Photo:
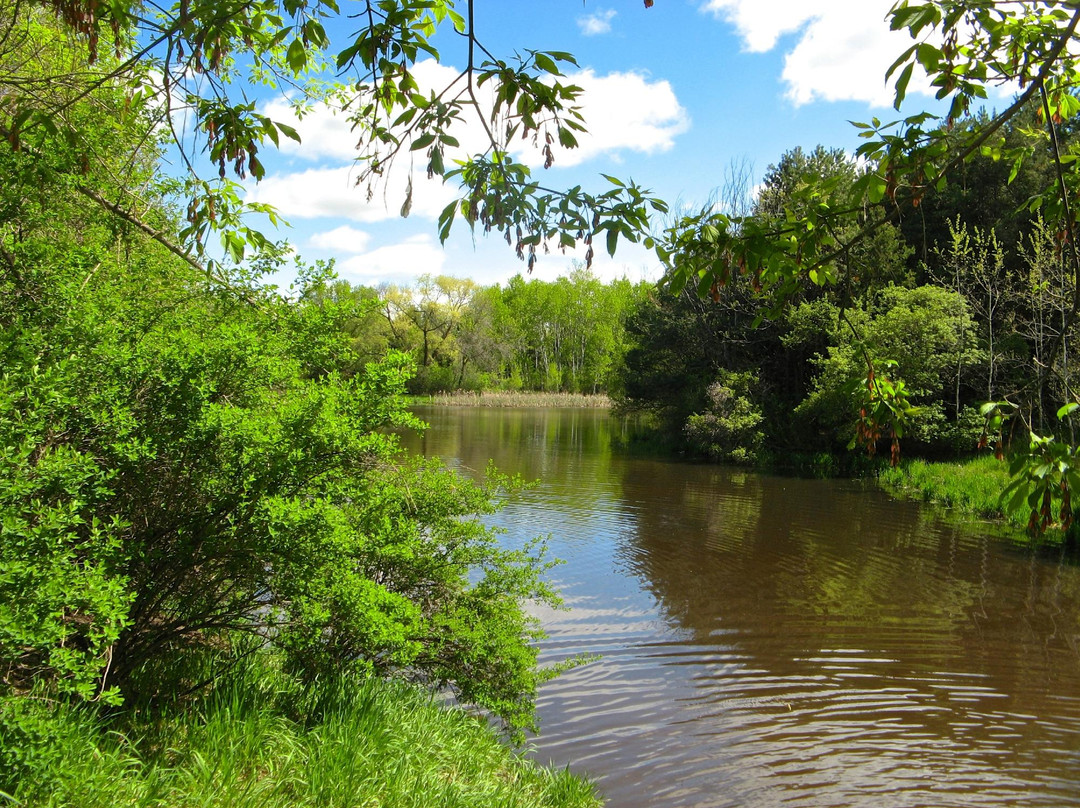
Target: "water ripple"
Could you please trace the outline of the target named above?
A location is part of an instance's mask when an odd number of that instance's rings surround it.
[[[552,576],[565,595],[568,610],[535,609],[549,635],[540,648],[544,663],[597,653],[602,657],[544,685],[538,699],[542,733],[534,742],[534,757],[591,773],[616,808],[775,808],[962,806],[1080,806],[1080,653],[1080,576],[1077,569],[1001,543],[980,530],[961,528],[912,503],[894,502],[861,484],[767,478],[732,469],[624,458],[607,451],[602,418],[548,413],[492,413],[436,423],[426,450],[481,469],[492,456],[503,470],[542,480],[495,518],[510,546],[550,533],[552,553],[567,560]]]

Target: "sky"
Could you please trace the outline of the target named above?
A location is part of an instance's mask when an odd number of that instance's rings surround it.
[[[476,0],[476,22],[480,41],[502,59],[527,48],[570,51],[579,65],[568,70],[569,79],[585,89],[582,104],[589,131],[577,150],[556,150],[554,167],[543,169],[535,152],[521,155],[547,187],[606,190],[602,173],[636,181],[677,207],[698,207],[714,197],[736,165],[749,166],[754,184],[789,149],[820,145],[854,150],[859,141],[851,121],[898,118],[884,76],[889,65],[912,42],[906,32],[891,32],[885,17],[892,0],[656,0],[650,9],[640,0]],[[422,274],[465,276],[488,286],[527,270],[501,238],[472,233],[459,219],[446,245],[438,243],[437,214],[454,196],[455,188],[426,179],[422,165],[413,166],[414,199],[408,218],[399,215],[411,169],[401,164],[372,198],[356,186],[355,137],[343,119],[320,107],[296,122],[285,96],[261,96],[259,110],[298,127],[304,143],[266,158],[267,176],[257,184],[249,181],[248,200],[273,204],[292,226],[280,232],[307,261],[334,259],[339,276],[362,285],[409,284]],[[600,249],[592,268],[601,279],[656,280],[662,272],[654,255],[639,245],[623,243],[613,259]],[[466,61],[461,38],[446,34],[437,39],[443,63],[423,62],[415,69],[422,85],[450,78]],[[552,280],[567,271],[584,253],[541,255],[532,276]],[[908,115],[931,101],[914,79],[903,112]],[[475,141],[475,128],[463,135],[463,146]]]

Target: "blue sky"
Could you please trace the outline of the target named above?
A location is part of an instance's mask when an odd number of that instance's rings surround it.
[[[553,169],[535,168],[548,186],[605,189],[600,172],[632,179],[670,201],[695,206],[708,200],[735,162],[749,163],[755,181],[789,148],[822,145],[853,149],[859,140],[849,121],[894,115],[883,73],[910,41],[906,34],[889,32],[885,17],[891,0],[658,0],[647,10],[641,0],[478,0],[476,13],[479,38],[500,57],[525,48],[572,51],[581,68],[571,77],[585,88],[584,109],[590,131],[577,152],[558,152]],[[473,236],[460,221],[444,248],[437,241],[435,217],[454,190],[416,175],[413,210],[406,220],[399,215],[408,169],[400,169],[371,201],[352,182],[356,174],[352,149],[356,139],[329,110],[318,109],[297,124],[305,143],[267,160],[268,175],[258,186],[252,185],[249,198],[275,204],[293,226],[282,233],[307,260],[336,258],[339,275],[355,283],[406,283],[423,273],[468,277],[485,284],[504,281],[525,268],[500,238]],[[649,251],[628,244],[611,259],[601,254],[593,267],[602,278],[657,279],[660,267]],[[418,74],[434,83],[465,62],[459,41],[446,35],[439,40],[444,65],[420,64]],[[573,256],[543,255],[533,274],[550,280],[566,272]],[[260,106],[278,120],[290,120],[284,99],[267,97]],[[914,80],[904,112],[927,102]]]

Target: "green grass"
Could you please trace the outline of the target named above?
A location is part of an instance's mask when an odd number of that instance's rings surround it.
[[[479,392],[459,391],[437,394],[415,399],[420,403],[453,406],[488,407],[555,407],[578,408],[610,408],[611,400],[604,394],[593,395],[572,393],[528,391],[504,391],[493,390]]]
[[[955,509],[961,512],[982,518],[1007,519],[999,502],[1000,494],[1009,482],[1008,465],[989,456],[980,456],[969,460],[946,462],[929,462],[921,460],[904,461],[898,467],[884,469],[879,476],[884,487],[891,491]],[[1020,529],[1026,525],[1012,521]]]
[[[572,808],[602,804],[591,784],[568,772],[539,767],[505,745],[483,720],[456,708],[441,706],[428,694],[402,683],[344,678],[301,690],[264,660],[232,675],[204,698],[170,710],[123,712],[108,718],[95,709],[68,707],[22,697],[0,702],[0,789],[0,803],[30,807],[283,808],[469,807]]]

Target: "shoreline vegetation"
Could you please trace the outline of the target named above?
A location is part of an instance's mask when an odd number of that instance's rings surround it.
[[[959,514],[982,520],[989,520],[1015,531],[1017,538],[1027,535],[1026,524],[1003,510],[999,496],[1009,482],[1008,464],[989,455],[978,456],[948,460],[904,459],[897,467],[881,466],[876,473],[879,486],[892,496],[917,500],[942,507]],[[604,394],[593,395],[559,392],[486,390],[472,391],[457,390],[424,396],[410,396],[410,403],[432,406],[489,408],[570,408],[611,409],[614,403]],[[779,464],[774,456],[766,454],[753,467],[760,473],[789,473],[810,477],[834,477],[868,472],[868,468],[844,463],[852,456],[818,451],[798,457],[799,462]],[[1061,531],[1050,529],[1045,538],[1055,541],[1061,541]],[[672,453],[671,446],[654,446],[657,452]]]
[[[912,499],[944,508],[960,515],[994,522],[1010,530],[1018,540],[1029,538],[1026,524],[1003,509],[999,496],[1010,481],[1008,463],[987,455],[948,460],[904,459],[896,468],[884,464],[876,471],[879,488],[898,498]],[[412,396],[410,403],[434,406],[491,408],[513,408],[546,407],[611,409],[614,403],[604,394],[593,395],[557,392],[487,390],[478,392],[458,390],[425,396]],[[798,463],[777,464],[775,456],[766,455],[753,466],[760,473],[793,473],[799,476],[828,477],[857,473],[853,467],[844,472],[845,456],[819,452],[802,455]],[[1049,528],[1043,538],[1053,544],[1065,539],[1061,530]],[[655,447],[658,452],[671,452],[670,447]]]
[[[410,403],[420,405],[495,408],[565,408],[610,409],[612,405],[611,399],[605,394],[587,394],[564,392],[520,391],[486,390],[477,392],[460,390],[423,396],[415,396],[410,399]]]
[[[1001,503],[1001,492],[1009,485],[1009,462],[995,459],[992,455],[985,454],[963,459],[943,461],[917,459],[904,460],[896,467],[884,467],[879,474],[878,481],[881,488],[894,497],[912,499],[939,506],[963,517],[983,521],[989,521],[1004,528],[1014,540],[1044,544],[1073,546],[1075,537],[1071,530],[1067,532],[1056,526],[1049,526],[1037,540],[1033,540],[1026,522],[1013,513],[1007,512]]]
[[[916,500],[944,508],[956,514],[976,520],[990,521],[1007,529],[1015,540],[1031,540],[1026,523],[1003,509],[1000,497],[1010,480],[1008,461],[1000,461],[988,454],[964,459],[941,461],[918,459],[903,460],[897,467],[883,467],[878,476],[878,483],[883,490],[896,497]],[[1066,537],[1061,529],[1050,527],[1042,536],[1042,542],[1061,543]]]
[[[885,465],[877,472],[878,485],[886,492],[897,497],[917,500],[942,507],[962,515],[995,522],[1014,531],[1018,537],[1027,536],[1026,524],[1003,510],[999,496],[1009,482],[1008,464],[989,455],[978,456],[949,460],[904,459],[896,468]],[[613,402],[604,394],[593,395],[557,392],[484,390],[479,392],[458,390],[425,396],[412,396],[410,403],[434,406],[489,408],[544,407],[611,409]],[[801,457],[799,463],[778,465],[774,457],[766,455],[754,467],[759,471],[769,473],[794,473],[800,476],[816,477],[843,476],[844,456],[818,452]],[[1050,529],[1045,538],[1055,541],[1061,541],[1061,531]],[[668,447],[657,451],[671,451]]]
[[[351,808],[355,806],[394,806],[398,808],[485,808],[495,805],[511,808],[595,808],[603,803],[592,784],[571,772],[538,765],[504,743],[482,717],[440,702],[435,694],[399,681],[337,675],[303,688],[283,673],[273,653],[258,653],[243,659],[207,693],[180,705],[130,707],[112,712],[87,705],[76,706],[46,699],[10,699],[0,707],[0,805],[93,808],[133,807],[180,808]]]
[[[962,460],[944,461],[930,461],[919,459],[904,460],[897,467],[886,467],[880,472],[879,481],[884,489],[901,496],[943,506],[961,513],[980,518],[999,520],[1021,529],[1025,526],[1008,517],[1000,505],[1000,494],[1009,482],[1008,464],[989,455],[984,455]]]

